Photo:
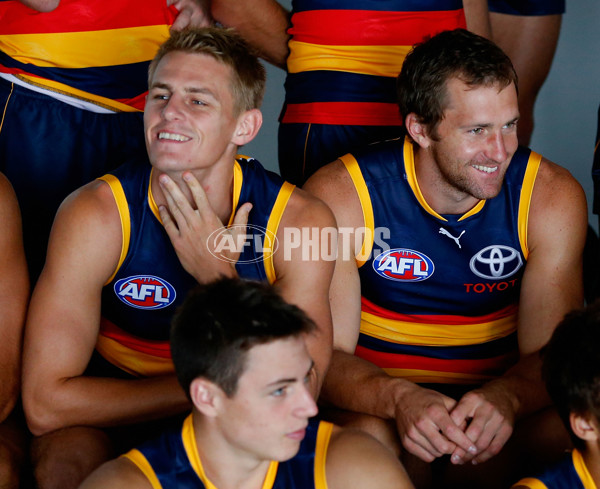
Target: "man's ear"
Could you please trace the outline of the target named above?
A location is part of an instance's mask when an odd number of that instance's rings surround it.
[[[252,109],[242,113],[238,118],[238,123],[233,137],[232,142],[238,146],[241,146],[250,142],[256,135],[262,125],[262,114],[260,110],[256,109]]]
[[[430,139],[428,135],[428,129],[426,125],[421,122],[418,117],[414,113],[410,113],[405,119],[405,128],[407,132],[416,144],[423,148],[428,148],[430,144]]]
[[[597,423],[593,419],[593,415],[588,415],[584,416],[571,412],[569,418],[571,428],[575,435],[579,438],[586,441],[596,441],[600,438]]]
[[[198,377],[191,382],[190,387],[190,396],[193,404],[196,409],[205,416],[212,417],[217,416],[219,401],[220,396],[224,395],[223,391],[215,384],[202,377]]]

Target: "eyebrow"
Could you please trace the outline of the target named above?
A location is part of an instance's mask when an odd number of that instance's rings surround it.
[[[296,378],[283,378],[285,379],[280,379],[269,383],[266,387],[272,387],[277,385],[294,383],[298,381],[298,379]],[[309,368],[307,371],[305,376],[309,375],[314,366],[314,361],[311,360],[311,363]]]
[[[210,96],[216,98],[215,94],[210,90],[206,88],[191,87],[187,87],[183,90],[187,93],[196,93],[205,94]],[[173,91],[173,87],[170,84],[161,82],[154,82],[150,87],[150,89],[162,89],[170,91]]]

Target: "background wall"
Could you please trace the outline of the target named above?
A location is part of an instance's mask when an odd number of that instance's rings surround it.
[[[600,2],[596,0],[567,0],[567,11],[564,17],[557,50],[551,71],[539,95],[535,112],[536,124],[530,147],[553,161],[567,168],[582,185],[588,198],[589,220],[593,227],[598,230],[598,217],[591,214],[593,192],[591,173],[597,122],[597,113],[600,102]],[[263,127],[257,138],[241,151],[257,158],[269,169],[277,171],[277,120],[283,100],[283,86],[285,75],[283,71],[268,65],[268,79],[263,110],[264,120]],[[291,8],[291,0],[280,1],[287,9]]]

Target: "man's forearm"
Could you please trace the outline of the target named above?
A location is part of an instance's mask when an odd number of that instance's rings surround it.
[[[153,378],[129,380],[89,377],[77,377],[59,381],[57,389],[46,389],[39,392],[24,395],[24,405],[29,427],[34,434],[38,436],[57,429],[78,425],[102,427],[124,425],[158,419],[184,412],[192,407],[174,375]]]
[[[260,56],[269,62],[283,69],[286,69],[286,62],[289,50],[287,45],[289,38],[288,31],[290,15],[278,2],[271,0],[255,0],[251,1],[227,0],[211,0],[211,13],[215,20],[228,27],[233,27],[258,51]]]
[[[351,354],[334,349],[330,366],[325,378],[321,392],[321,401],[341,409],[377,416],[384,419],[394,419],[399,399],[415,385],[411,382],[389,376],[385,372],[375,365]]]

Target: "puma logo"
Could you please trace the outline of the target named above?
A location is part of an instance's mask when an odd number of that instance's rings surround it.
[[[462,231],[458,237],[456,237],[449,233],[446,229],[440,227],[439,232],[439,233],[444,235],[454,240],[458,247],[461,249],[461,245],[459,241],[462,236],[465,232],[465,230]]]

